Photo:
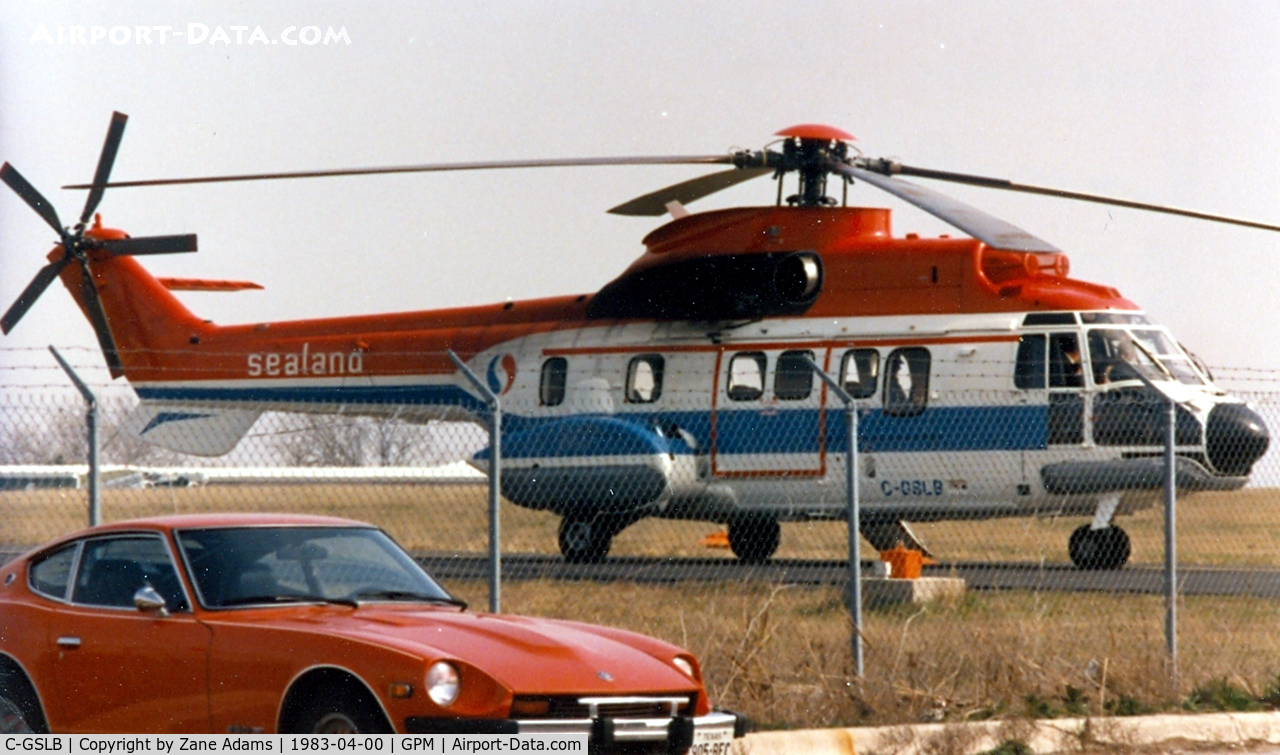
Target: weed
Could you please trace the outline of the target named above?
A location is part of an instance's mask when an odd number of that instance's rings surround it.
[[[1105,709],[1108,714],[1115,716],[1129,716],[1144,715],[1153,711],[1152,707],[1145,705],[1132,695],[1122,694],[1105,702]]]
[[[1024,702],[1026,706],[1026,715],[1033,718],[1054,718],[1059,715],[1057,711],[1049,700],[1042,698],[1037,693],[1031,693],[1024,696]]]
[[[1225,676],[1213,679],[1194,688],[1184,701],[1184,707],[1189,710],[1244,711],[1260,710],[1261,706],[1258,701],[1246,691],[1232,684]]]
[[[1064,694],[1061,698],[1064,706],[1064,712],[1070,716],[1087,716],[1090,711],[1089,706],[1090,700],[1088,696],[1084,694],[1082,690],[1071,685],[1066,685]]]

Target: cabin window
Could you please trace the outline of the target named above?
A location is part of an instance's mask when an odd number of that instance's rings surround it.
[[[885,413],[892,416],[914,416],[923,413],[927,405],[930,364],[930,354],[927,349],[918,347],[898,349],[890,353],[886,361],[886,380],[884,396]]]
[[[1017,388],[1024,389],[1045,389],[1046,361],[1046,336],[1042,334],[1023,335],[1019,340],[1015,369],[1014,381]]]
[[[875,393],[879,376],[880,354],[876,349],[855,349],[846,352],[842,359],[840,375],[843,388],[854,398],[869,398]]]
[[[759,399],[763,394],[765,373],[767,362],[765,354],[758,352],[745,352],[734,355],[730,360],[728,371],[727,394],[731,400],[742,401]]]
[[[661,394],[664,369],[664,359],[661,355],[653,354],[635,356],[628,365],[626,388],[626,401],[632,403],[649,403],[657,401]]]
[[[786,351],[780,355],[776,364],[775,385],[775,395],[780,400],[802,400],[808,398],[812,393],[814,377],[810,362],[813,358],[813,351]]]
[[[542,364],[539,396],[541,406],[556,406],[562,404],[565,398],[567,377],[567,360],[562,357],[551,357]]]
[[[29,580],[31,589],[41,595],[61,600],[66,600],[72,565],[78,544],[72,544],[42,558],[29,569]]]

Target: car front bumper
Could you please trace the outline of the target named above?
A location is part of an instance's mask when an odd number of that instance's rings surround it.
[[[592,752],[607,752],[615,746],[648,744],[665,745],[664,750],[672,755],[681,755],[692,750],[697,755],[727,755],[732,739],[743,736],[746,728],[746,719],[732,712],[714,711],[704,716],[692,717],[685,716],[650,718],[614,718],[608,717],[552,719],[476,719],[409,717],[405,721],[406,732],[413,734],[587,734]]]

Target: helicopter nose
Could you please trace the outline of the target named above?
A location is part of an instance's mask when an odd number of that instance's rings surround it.
[[[1270,439],[1269,432],[1261,417],[1255,412],[1243,404],[1221,404],[1211,409],[1206,426],[1206,449],[1209,460],[1220,473],[1229,475],[1242,476],[1249,473],[1253,464],[1267,451]]]

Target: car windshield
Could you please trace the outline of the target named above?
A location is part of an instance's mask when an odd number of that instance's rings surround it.
[[[270,526],[182,530],[176,535],[202,603],[209,608],[316,601],[352,604],[364,600],[415,600],[459,604],[383,531],[367,527],[281,527]]]

